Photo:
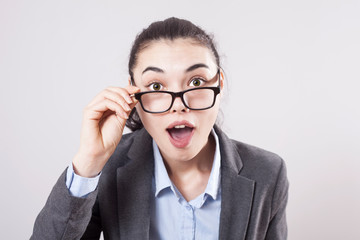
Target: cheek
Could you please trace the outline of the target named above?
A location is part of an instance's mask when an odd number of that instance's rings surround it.
[[[214,106],[207,111],[206,116],[207,120],[209,123],[209,124],[213,125],[215,122],[219,112],[220,101],[216,101]]]
[[[163,125],[162,122],[161,114],[152,114],[144,112],[140,105],[138,105],[137,104],[136,109],[141,120],[145,128],[149,133],[151,135],[154,137],[154,133],[155,135],[157,131],[162,128]]]
[[[139,116],[141,121],[145,127],[145,129],[150,121],[151,123],[151,120],[149,120],[149,117],[147,113],[143,111],[142,107],[141,106],[139,102],[136,106],[136,110]]]
[[[213,111],[209,112],[209,113],[205,120],[210,126],[211,128],[214,125],[218,115],[218,108],[215,109],[214,107]]]
[[[218,114],[219,108],[217,104],[216,103],[213,107],[213,108],[206,110],[197,112],[193,112],[196,114],[197,124],[198,129],[201,133],[208,134],[208,132],[210,132],[214,125],[216,121]]]

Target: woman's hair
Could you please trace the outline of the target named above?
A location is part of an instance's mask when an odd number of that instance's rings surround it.
[[[219,55],[215,47],[212,36],[208,34],[203,30],[199,27],[195,25],[191,22],[187,20],[172,17],[161,21],[153,22],[149,27],[145,29],[139,34],[137,36],[133,44],[130,54],[128,68],[131,79],[131,83],[135,85],[134,81],[133,70],[137,63],[138,56],[144,48],[146,48],[150,42],[158,40],[174,40],[180,38],[189,38],[193,40],[199,44],[204,46],[211,50],[214,56],[217,65],[220,69],[220,62]],[[133,108],[125,125],[132,131],[143,128],[143,125],[139,116],[135,108]]]

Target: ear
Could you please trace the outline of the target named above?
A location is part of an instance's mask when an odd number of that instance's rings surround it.
[[[220,68],[220,87],[222,92],[224,88],[224,85],[225,79],[223,70]]]
[[[128,80],[128,85],[132,85],[131,82],[131,77],[129,75]]]

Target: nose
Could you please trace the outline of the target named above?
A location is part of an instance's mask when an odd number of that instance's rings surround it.
[[[181,99],[181,97],[176,97],[172,106],[170,110],[170,112],[186,112],[190,110],[184,105],[184,104]]]

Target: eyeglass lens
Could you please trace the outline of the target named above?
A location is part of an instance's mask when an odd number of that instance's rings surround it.
[[[152,92],[141,95],[141,99],[142,103],[144,109],[151,112],[160,112],[168,110],[171,106],[173,99],[171,93],[159,92]],[[195,90],[188,91],[184,93],[183,98],[184,101],[187,106],[192,109],[202,109],[210,107],[213,104],[215,95],[213,89],[193,89]]]

